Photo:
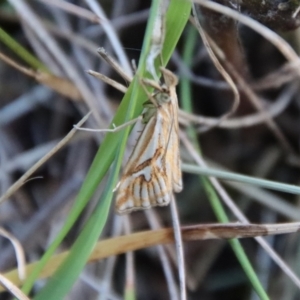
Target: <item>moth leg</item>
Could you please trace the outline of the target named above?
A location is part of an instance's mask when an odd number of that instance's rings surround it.
[[[115,128],[107,129],[96,129],[90,128],[80,127],[77,125],[73,125],[74,128],[78,130],[92,132],[117,132],[131,125],[136,123],[137,121],[142,120],[142,116],[140,116],[127,122],[119,126],[115,126],[115,124],[113,124],[111,125]]]

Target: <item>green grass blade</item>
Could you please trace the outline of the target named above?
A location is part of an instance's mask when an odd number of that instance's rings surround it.
[[[254,289],[257,293],[260,298],[265,300],[269,299],[256,274],[253,268],[240,243],[237,239],[233,239],[229,241],[229,242],[236,256]],[[200,179],[203,185],[211,205],[218,220],[222,223],[226,223],[229,221],[225,211],[219,198],[215,191],[210,182],[207,178],[202,176]],[[188,67],[191,66],[193,50],[195,45],[196,36],[197,32],[193,28],[189,28],[187,37],[185,43],[184,51],[183,55],[183,59]],[[181,101],[183,109],[188,112],[192,112],[191,95],[191,89],[189,80],[185,78],[182,78],[180,88],[181,86]],[[192,140],[196,150],[200,153],[200,148],[197,139],[197,134],[194,128],[190,127],[188,132],[189,136]]]
[[[23,287],[23,290],[28,293],[43,267],[57,248],[71,228],[86,205],[105,175],[113,160],[117,157],[120,162],[123,156],[123,146],[125,147],[126,141],[130,128],[126,128],[122,131],[111,134],[107,134],[100,148],[97,153],[80,191],[61,231],[45,253],[36,269],[30,275]],[[191,7],[190,1],[172,0],[166,18],[167,27],[166,37],[162,55],[164,63],[168,61],[175,47],[188,20]],[[142,104],[146,99],[145,93],[138,83],[138,80],[134,79],[123,99],[112,123],[118,125],[124,123],[125,120],[133,118],[139,115],[142,109]],[[144,62],[150,43],[150,29],[148,29],[153,21],[153,16],[150,16],[145,38],[140,65],[139,74],[143,76]],[[119,141],[122,140],[122,146],[120,151],[118,151]],[[111,180],[111,185],[107,186],[112,190],[115,187]],[[104,210],[103,215],[106,215]],[[44,299],[47,299],[45,295]]]
[[[219,178],[227,180],[240,182],[250,184],[269,189],[299,195],[300,193],[300,187],[295,185],[287,184],[269,180],[248,176],[236,173],[208,168],[187,164],[183,164],[182,167],[183,171],[190,173],[209,176],[213,176]]]
[[[106,223],[112,199],[112,191],[110,187],[115,185],[117,181],[121,161],[119,160],[114,165],[105,190],[96,209],[85,225],[83,230],[72,247],[70,254],[46,285],[34,299],[39,300],[52,300],[63,299],[67,294],[79,276],[87,261]]]
[[[48,68],[28,51],[20,44],[14,39],[6,32],[0,27],[0,41],[2,42],[10,49],[27,63],[31,68],[39,70],[42,70],[49,73],[49,72]]]
[[[66,260],[46,285],[35,298],[39,300],[51,300],[62,299],[69,291],[80,274],[86,263],[106,223],[113,195],[113,190],[116,185],[120,168],[122,163],[122,158],[126,147],[126,143],[130,130],[128,126],[124,131],[124,133],[119,142],[120,146],[117,157],[113,166],[111,175],[106,185],[106,187],[97,209],[89,219],[83,231],[75,243],[70,252],[70,254]],[[133,89],[132,98],[136,98],[136,89]],[[134,87],[138,86],[136,78],[133,82]],[[129,107],[130,108],[135,101],[131,101]],[[77,263],[73,263],[75,259]]]
[[[133,300],[137,299],[136,296],[135,289],[134,291],[133,286],[129,287],[131,288],[125,290],[124,296],[124,300]]]
[[[228,241],[238,260],[245,273],[252,285],[257,294],[261,298],[259,299],[268,300],[269,298],[265,291],[246,254],[240,242],[236,238]],[[221,202],[217,194],[211,184],[207,178],[201,177],[202,182],[206,192],[209,198],[210,202],[219,222],[224,223],[228,223],[229,221]]]

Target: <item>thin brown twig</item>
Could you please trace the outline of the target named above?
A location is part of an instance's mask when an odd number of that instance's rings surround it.
[[[271,43],[285,56],[288,61],[292,62],[298,66],[300,64],[300,60],[297,54],[287,42],[276,33],[270,29],[263,25],[257,21],[230,8],[215,2],[204,0],[194,0],[194,2],[200,4],[200,5],[212,10],[228,16],[232,18],[237,20],[255,31],[262,36]],[[300,76],[300,70],[298,67],[297,70],[298,76]]]
[[[12,59],[8,57],[8,56],[1,52],[0,53],[0,59],[1,59],[6,63],[17,70],[31,77],[35,77],[34,73],[35,73],[34,71],[23,66],[22,66],[18,63]]]
[[[10,292],[13,296],[17,297],[17,299],[22,300],[30,300],[19,288],[4,276],[0,273],[0,282],[2,286],[4,286],[6,290]]]
[[[125,293],[123,294],[132,294],[135,290],[136,292],[136,284],[135,271],[135,267],[134,252],[130,251],[129,251],[124,255],[126,256],[125,281]],[[131,217],[129,215],[125,216],[123,220],[124,228],[124,233],[127,235],[131,233],[132,231],[131,221]]]
[[[47,161],[56,153],[69,142],[76,132],[77,130],[73,128],[56,146],[43,157],[36,163],[23,175],[0,197],[0,204],[2,203],[10,197],[22,186],[35,171]],[[78,123],[77,126],[81,126],[88,118],[90,116],[91,112],[90,112],[82,118]]]
[[[233,200],[230,197],[226,191],[215,177],[209,177],[210,182],[226,205],[232,212],[241,223],[245,224],[249,224],[248,220],[240,210]],[[270,256],[289,278],[293,281],[296,286],[300,289],[300,280],[297,276],[278,254],[273,250],[263,238],[257,237],[256,240]],[[199,166],[206,167],[206,163],[204,161],[200,156],[191,143],[184,132],[180,132],[181,140],[192,157]]]
[[[232,65],[226,60],[224,55],[221,49],[208,37],[209,43],[213,46],[214,50],[218,56],[227,67],[246,95],[251,102],[260,112],[264,114],[266,123],[284,149],[291,154],[296,154],[293,148],[280,129],[274,121],[263,108],[261,103],[258,98],[253,91],[238,73]],[[288,59],[296,60],[298,64],[300,61],[297,56],[295,58],[295,52],[291,49],[289,45],[285,43],[281,43],[278,35],[277,38],[272,40],[273,42],[277,42],[276,47],[280,50],[286,55]],[[201,27],[197,19],[195,19],[197,28],[201,33]],[[219,8],[219,6],[212,5],[208,4],[208,8],[213,9]],[[207,3],[213,3],[209,1],[205,1],[206,8]],[[198,1],[202,6],[202,1],[200,0]],[[242,18],[244,16],[238,13]],[[236,13],[236,12],[232,10],[229,11]],[[229,16],[233,17],[234,13]],[[250,17],[249,20],[254,21]],[[272,37],[274,34],[272,31]],[[226,9],[227,7],[222,6]],[[249,22],[247,25],[249,26]]]
[[[180,298],[181,300],[185,300],[187,299],[186,288],[186,277],[185,268],[184,251],[182,239],[182,236],[180,228],[180,221],[175,198],[173,193],[170,205],[173,227],[175,244],[176,246],[177,261],[178,267],[179,282],[180,292]]]
[[[267,110],[265,110],[259,98],[251,88],[242,77],[230,63],[226,60],[222,61],[225,63],[228,69],[230,69],[231,74],[233,75],[238,84],[251,102],[255,107],[263,116],[264,122],[266,123],[277,139],[282,146],[284,150],[291,154],[294,154],[295,152],[293,148],[289,142],[285,137],[281,130],[277,125],[270,115],[269,115]]]
[[[11,233],[4,229],[5,228],[0,227],[0,235],[8,239],[11,243],[12,244],[15,251],[18,268],[18,270],[19,276],[21,280],[24,280],[26,276],[26,271],[25,267],[26,263],[25,254],[22,246],[18,239],[11,234]]]
[[[48,51],[53,55],[60,66],[63,70],[75,84],[81,94],[83,98],[89,106],[96,120],[101,127],[103,121],[96,108],[96,99],[91,91],[84,81],[81,75],[77,71],[74,65],[70,60],[68,56],[64,53],[57,43],[44,27],[42,22],[38,16],[37,16],[26,2],[18,0],[8,0],[16,10],[22,17],[26,22],[26,23],[36,35],[43,44]]]
[[[273,72],[269,73],[263,77],[251,83],[251,88],[256,91],[261,91],[265,90],[278,88],[287,83],[294,80],[297,80],[297,69],[298,67],[292,62],[287,62]]]
[[[124,70],[114,58],[106,52],[106,50],[102,47],[101,47],[97,49],[98,54],[100,55],[102,59],[106,61],[118,74],[128,82],[130,82],[133,80],[133,76],[130,74],[124,71]]]
[[[220,121],[220,118],[205,117],[203,116],[191,114],[179,109],[179,122],[184,126],[189,126],[191,123],[196,124],[205,125],[211,128],[212,127],[228,128],[231,129],[243,127],[249,127],[257,125],[265,122],[265,115],[264,111],[267,111],[270,117],[274,117],[280,114],[287,106],[290,103],[292,96],[297,90],[297,86],[293,84],[293,86],[281,95],[276,102],[272,104],[269,108],[265,108],[263,112],[260,112],[241,117],[226,119]],[[89,70],[88,73],[94,76],[115,88],[123,93],[127,91],[127,87],[114,80],[113,80],[102,74],[94,71]],[[123,69],[118,65],[116,61],[111,58],[104,49],[101,49],[101,53],[105,53],[105,60],[110,64],[112,62],[112,67],[123,77],[128,76],[126,78],[130,83],[133,78],[125,74],[122,76],[123,70],[121,74],[118,72]],[[227,113],[232,114],[232,110]],[[223,115],[224,116],[228,117],[229,116]]]
[[[104,11],[100,3],[94,0],[84,0],[87,4],[96,15],[100,18],[104,20],[101,24],[107,36],[107,37],[111,43],[112,47],[115,52],[118,59],[119,59],[120,63],[123,68],[128,74],[132,74],[132,72],[130,64],[126,54],[118,36],[115,31],[115,30],[106,16]]]
[[[249,127],[257,125],[265,122],[265,116],[263,112],[258,112],[241,117],[237,117],[225,120],[217,126],[220,128],[232,129]],[[268,112],[269,116],[274,118],[281,114],[287,107],[291,102],[295,94],[298,90],[297,84],[295,84],[283,90],[276,101],[269,105],[263,109]],[[186,112],[181,110],[180,113],[180,120],[181,124],[187,126],[192,123],[196,125],[199,124],[205,124],[209,125],[215,123],[215,118],[204,117],[192,114]]]
[[[218,224],[204,224],[180,227],[183,241],[192,241],[218,239],[247,238],[262,236],[284,234],[300,231],[300,224],[298,221],[293,223],[271,224],[242,224],[238,223]],[[89,259],[90,262],[98,261],[109,256],[122,254],[130,251],[134,251],[157,245],[164,244],[174,243],[174,233],[173,228],[164,228],[164,229],[144,231],[101,241],[95,246],[94,250]],[[63,262],[69,254],[69,251],[65,251],[51,258],[41,273],[40,278],[46,278],[52,275]],[[4,274],[6,277],[17,285],[22,284],[18,277],[15,269]],[[28,264],[27,271],[29,274],[39,262]],[[2,290],[0,286],[0,291]]]
[[[174,253],[174,248],[168,247],[164,247],[161,245],[157,245],[157,248],[166,279],[167,283],[168,291],[169,291],[170,299],[179,300],[179,293],[177,288],[177,284],[175,278],[174,272],[172,267],[171,266],[171,261],[176,265],[177,263],[176,256]],[[151,229],[153,230],[157,230],[162,228],[163,226],[158,214],[155,210],[145,210],[144,212],[146,216]]]
[[[224,53],[214,45],[214,51],[212,48],[212,41],[204,30],[200,24],[199,20],[195,17],[190,19],[198,31],[213,63],[222,76],[230,86],[234,96],[233,102],[231,107],[228,112],[219,117],[214,125],[202,128],[202,132],[209,130],[213,127],[215,127],[223,121],[227,119],[234,114],[238,107],[240,103],[240,95],[237,87],[230,75],[225,69],[222,65],[219,60],[220,58],[223,62],[225,59]],[[196,16],[195,5],[193,5],[194,16]]]
[[[88,70],[87,73],[104,82],[110,85],[121,92],[126,93],[127,89],[127,87],[108,77],[100,73],[96,72],[92,70]]]
[[[101,23],[101,19],[95,14],[89,10],[86,9],[74,4],[65,1],[55,0],[38,0],[38,1],[46,4],[55,6],[61,9],[62,10],[79,17],[88,20],[93,23]]]

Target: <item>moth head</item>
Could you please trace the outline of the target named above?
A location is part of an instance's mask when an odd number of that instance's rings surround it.
[[[170,97],[168,93],[164,92],[160,92],[156,94],[155,97],[156,100],[158,104],[161,104],[166,103],[170,101]]]

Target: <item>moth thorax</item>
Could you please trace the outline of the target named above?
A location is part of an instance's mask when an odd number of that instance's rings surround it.
[[[159,93],[156,95],[156,99],[159,104],[161,104],[166,103],[170,101],[170,97],[169,94],[165,93]]]

